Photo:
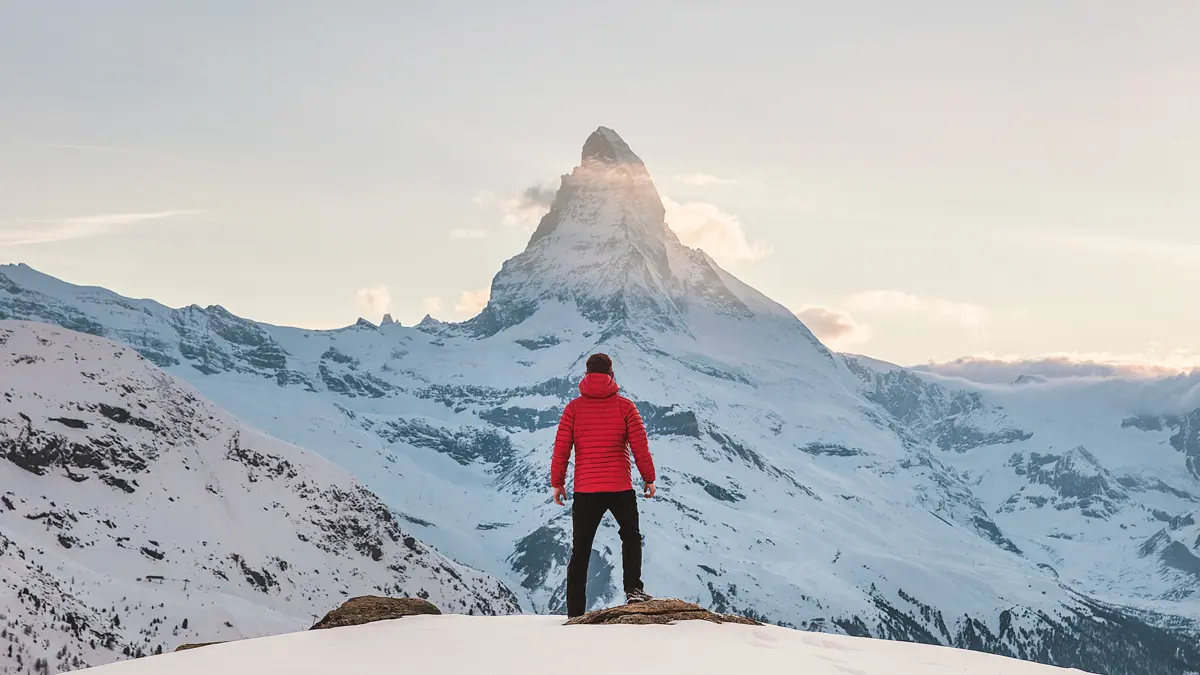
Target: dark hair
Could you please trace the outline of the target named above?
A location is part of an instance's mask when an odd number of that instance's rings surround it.
[[[602,353],[597,353],[590,356],[586,363],[586,369],[587,373],[591,373],[612,374],[612,361],[610,357]]]

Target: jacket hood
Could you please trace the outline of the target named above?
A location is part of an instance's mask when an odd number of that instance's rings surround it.
[[[619,387],[613,376],[601,373],[589,373],[579,382],[579,390],[582,395],[593,398],[603,398],[611,396],[615,394],[619,391]]]

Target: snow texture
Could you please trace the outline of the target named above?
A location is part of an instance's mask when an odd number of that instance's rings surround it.
[[[414,672],[429,675],[483,673],[494,675],[528,675],[532,658],[552,670],[568,670],[574,675],[688,673],[696,675],[739,673],[829,675],[927,675],[931,673],[954,673],[958,675],[1065,675],[1082,671],[1057,668],[966,650],[811,633],[772,626],[758,627],[691,621],[665,626],[563,626],[560,617],[507,617],[421,616],[344,628],[285,635],[212,646],[88,670],[93,675],[148,675],[168,672],[174,675],[240,675],[345,672],[351,663],[353,672]]]
[[[387,507],[343,471],[312,454],[245,427],[128,348],[109,341],[47,325],[0,321],[0,629],[0,673],[57,671],[175,648],[181,642],[231,639],[301,629],[352,594],[423,595],[447,611],[477,613],[517,612],[515,598],[498,581],[452,562],[403,531]]]
[[[348,469],[398,513],[407,529],[456,560],[497,577],[515,591],[526,612],[562,612],[570,527],[569,512],[548,500],[548,468],[554,428],[592,351],[612,355],[618,381],[643,412],[659,472],[659,499],[641,502],[647,590],[769,622],[821,631],[954,645],[1108,673],[1184,673],[1200,670],[1200,523],[1200,375],[1159,380],[1085,379],[992,387],[829,351],[791,312],[721,269],[706,253],[683,246],[665,224],[662,203],[646,167],[611,130],[600,129],[588,139],[580,166],[564,177],[552,206],[528,242],[494,277],[489,303],[478,317],[456,324],[426,320],[415,326],[357,324],[330,332],[271,326],[234,316],[219,306],[173,308],[59,281],[22,265],[0,267],[0,316],[48,322],[124,342],[246,422]],[[588,597],[592,608],[617,600],[621,586],[617,530],[608,523],[597,534]]]

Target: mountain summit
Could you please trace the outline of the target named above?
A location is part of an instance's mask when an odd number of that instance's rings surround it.
[[[1194,398],[1195,378],[1053,386],[979,386],[826,350],[792,314],[675,238],[650,174],[615,133],[601,128],[590,139],[529,243],[494,278],[490,305],[476,318],[458,325],[426,319],[416,326],[319,331],[259,324],[215,306],[175,308],[65,283],[21,266],[0,266],[0,317],[41,321],[118,340],[257,428],[322,455],[361,478],[411,536],[514,589],[524,610],[550,614],[564,609],[564,573],[570,554],[570,515],[546,499],[548,449],[590,352],[611,354],[622,389],[639,405],[659,466],[660,495],[642,510],[647,569],[657,595],[690,599],[719,612],[816,630],[952,645],[1115,675],[1200,673],[1200,525],[1197,521],[1200,413]],[[589,608],[621,598],[616,528],[600,528],[589,568]],[[94,550],[56,542],[38,499],[11,510],[0,501],[0,530],[32,532],[48,555],[90,556]],[[166,510],[206,505],[208,477],[192,470],[176,473],[199,483],[178,505],[132,469],[113,474]],[[25,414],[65,437],[103,428],[103,411],[86,418],[64,409],[52,416]],[[0,475],[0,499],[45,479],[10,468]],[[0,346],[0,384],[10,369],[33,368],[11,342]],[[60,476],[62,505],[97,481]],[[25,401],[51,400],[57,378],[40,378]],[[88,386],[99,369],[66,362]],[[147,605],[172,603],[146,584]],[[54,579],[65,584],[76,568],[55,566]],[[273,538],[287,528],[255,519]],[[20,617],[0,591],[0,613]],[[305,541],[287,536],[288,555]],[[193,560],[155,546],[171,560]]]
[[[683,245],[667,223],[663,202],[644,163],[614,130],[600,126],[583,144],[580,165],[562,179],[556,196],[522,253],[507,261],[492,282],[490,302],[482,314],[468,323],[472,333],[482,338],[525,322],[540,311],[571,310],[608,333],[649,335],[659,333],[695,336],[696,325],[714,320],[767,319],[792,336],[823,353],[824,349],[791,312],[729,274],[704,252]]]
[[[591,160],[611,164],[620,164],[644,166],[640,158],[633,152],[625,141],[612,129],[601,126],[587,138],[582,150],[581,161],[584,165]]]

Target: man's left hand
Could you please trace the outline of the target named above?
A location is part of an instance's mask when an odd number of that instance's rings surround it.
[[[656,494],[656,488],[654,483],[646,483],[644,487],[644,496],[648,498],[653,498]]]

